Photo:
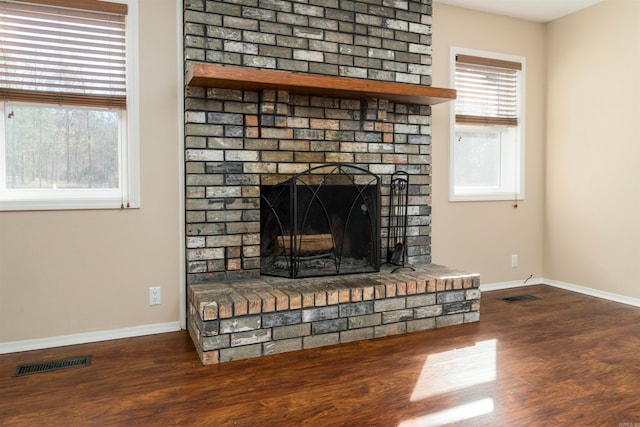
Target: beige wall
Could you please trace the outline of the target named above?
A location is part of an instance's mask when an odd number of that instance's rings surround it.
[[[548,61],[547,198],[545,244],[545,277],[560,281],[633,297],[640,298],[640,290],[636,277],[640,253],[640,82],[640,3],[636,0],[609,0],[548,24]]]
[[[450,47],[466,48],[526,57],[526,131],[525,200],[518,203],[519,207],[515,210],[513,201],[471,202],[448,202],[449,162],[450,104],[433,106],[433,207],[432,246],[433,262],[480,273],[483,284],[517,281],[522,281],[531,275],[541,278],[543,271],[543,253],[544,157],[546,44],[545,25],[436,3],[433,8],[433,86],[450,87]],[[511,268],[511,254],[519,255],[519,267]]]
[[[180,55],[178,51],[177,0],[140,0],[140,105],[141,209],[126,210],[45,211],[35,212],[0,212],[0,343],[34,339],[179,321],[180,267],[180,252],[179,119],[181,114],[178,94]],[[149,286],[161,286],[163,302],[160,306],[148,306],[148,290]]]

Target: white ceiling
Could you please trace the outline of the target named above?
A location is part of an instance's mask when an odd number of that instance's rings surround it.
[[[503,15],[524,19],[526,20],[545,23],[577,11],[603,1],[604,0],[434,0],[434,2]]]

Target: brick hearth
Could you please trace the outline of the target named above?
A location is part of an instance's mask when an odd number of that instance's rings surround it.
[[[379,273],[295,280],[265,277],[253,280],[205,285],[190,285],[188,295],[190,314],[190,331],[202,363],[211,364],[381,337],[434,328],[478,321],[480,304],[479,275],[465,273],[440,266],[428,265],[412,271],[404,269],[395,273],[384,271]]]

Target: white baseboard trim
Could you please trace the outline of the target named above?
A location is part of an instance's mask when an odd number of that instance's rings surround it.
[[[640,307],[640,299],[635,298],[582,286],[554,280],[542,278],[533,278],[524,283],[521,281],[505,282],[489,284],[481,284],[480,287],[481,292],[501,290],[542,284],[579,293],[620,303],[637,307]]]
[[[519,287],[537,285],[546,283],[543,278],[532,278],[525,281],[524,280],[507,282],[503,282],[488,284],[480,284],[480,288],[481,292],[500,290],[515,288]]]
[[[586,287],[563,282],[548,279],[544,279],[544,284],[571,291],[616,302],[637,307],[640,307],[640,299],[635,298],[613,293],[608,292]]]
[[[38,339],[0,343],[0,354],[4,354],[57,347],[126,338],[177,331],[181,330],[180,321],[140,326],[118,329],[92,332]]]

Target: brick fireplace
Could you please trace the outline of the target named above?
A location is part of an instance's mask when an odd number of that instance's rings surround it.
[[[341,312],[369,317],[371,333],[353,332],[345,336],[365,338],[384,335],[382,325],[466,313],[441,325],[477,320],[479,297],[477,276],[446,270],[430,271],[431,183],[431,106],[398,102],[382,96],[346,97],[318,89],[311,94],[273,88],[250,90],[224,87],[188,85],[185,91],[186,249],[190,312],[189,328],[204,363],[208,363],[269,354],[265,343],[272,342],[274,330],[264,324],[284,326],[303,325],[304,309],[317,309],[324,313],[306,314],[309,325],[286,331],[287,342],[274,347],[284,351],[305,348],[302,337],[330,333],[333,338],[327,344],[340,342],[340,333],[349,331],[349,318],[330,325],[312,323],[338,319]],[[257,70],[270,70],[382,82],[431,86],[431,0],[184,0],[185,61],[187,68],[195,64],[211,64]],[[409,173],[408,219],[406,247],[407,263],[421,267],[416,274],[394,279],[386,274],[366,282],[364,275],[351,279],[302,280],[297,284],[288,279],[268,280],[260,278],[260,186],[281,184],[296,174],[329,163],[353,164],[381,178],[380,252],[386,256],[390,178],[397,170]],[[376,303],[377,299],[397,298],[399,285],[404,302]],[[313,288],[311,300],[304,301],[305,291],[294,289],[305,284]],[[392,295],[375,289],[375,284],[394,287]],[[414,324],[419,329],[436,326],[436,320]],[[405,322],[403,327],[395,325],[395,334],[408,331]],[[276,320],[263,316],[281,312]],[[251,350],[231,350],[249,345]],[[382,314],[403,309],[395,315]],[[323,337],[308,341],[321,343]],[[423,317],[413,312],[419,307]],[[407,286],[416,291],[407,294]],[[439,289],[435,280],[443,281]]]

